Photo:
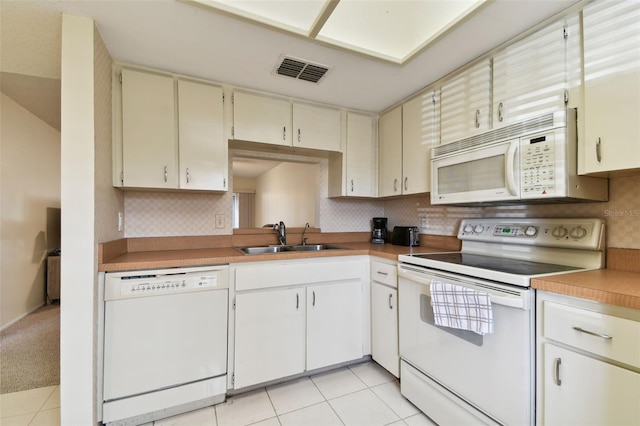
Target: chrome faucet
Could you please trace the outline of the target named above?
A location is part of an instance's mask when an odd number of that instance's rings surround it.
[[[279,224],[275,223],[272,229],[278,233],[278,237],[280,245],[286,245],[286,227],[283,221],[280,221]]]
[[[302,234],[302,245],[306,245],[306,240],[309,238],[305,238],[305,234],[307,230],[310,226],[309,223],[306,223]]]

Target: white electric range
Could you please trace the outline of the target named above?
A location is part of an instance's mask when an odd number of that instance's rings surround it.
[[[475,218],[462,220],[458,234],[463,246],[459,252],[421,254],[415,253],[399,256],[399,314],[402,393],[438,424],[483,424],[534,425],[534,387],[535,291],[529,287],[533,278],[549,275],[602,268],[604,264],[604,223],[601,219],[533,218]],[[486,334],[435,324],[431,295],[431,286],[433,282],[446,283],[489,296],[493,331]]]

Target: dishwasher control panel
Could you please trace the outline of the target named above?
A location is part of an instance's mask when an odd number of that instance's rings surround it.
[[[185,268],[151,271],[130,271],[122,273],[107,273],[105,280],[105,300],[171,294],[228,288],[228,265],[223,267],[207,268]]]

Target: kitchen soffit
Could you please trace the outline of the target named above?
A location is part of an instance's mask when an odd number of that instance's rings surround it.
[[[218,11],[292,33],[323,43],[394,63],[403,64],[465,19],[486,2],[486,0],[434,0],[422,1],[394,0],[306,0],[302,1],[284,0],[263,1],[257,0],[186,0],[190,3],[208,7]]]

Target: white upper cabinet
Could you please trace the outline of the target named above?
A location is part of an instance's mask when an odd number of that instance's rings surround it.
[[[494,55],[493,60],[493,128],[498,128],[557,111],[565,106],[566,70],[566,39],[570,34],[563,21],[558,21],[501,50]],[[580,35],[576,32],[570,36],[576,38]]]
[[[598,1],[586,5],[583,12],[584,66],[584,122],[585,134],[581,144],[581,152],[580,173],[596,173],[640,168],[640,3],[636,0],[625,1]]]
[[[341,151],[341,115],[340,110],[299,103],[293,103],[293,127],[294,131],[293,140],[293,146],[295,147],[316,149],[330,151]]]
[[[376,197],[376,179],[377,173],[375,147],[374,116],[350,112],[345,112],[345,125],[342,130],[344,142],[343,153],[333,152],[329,157],[329,184],[328,193],[329,197]]]
[[[379,139],[378,178],[378,196],[382,197],[402,194],[401,184],[402,174],[402,106],[398,106],[380,116],[378,126]]]
[[[171,76],[162,75],[128,69],[122,69],[122,162],[123,174],[120,178],[123,186],[139,188],[178,188],[178,150],[176,136],[175,108],[174,93],[175,89],[174,80]]]
[[[341,112],[337,109],[299,103],[293,103],[289,100],[236,91],[233,96],[234,114],[233,123],[233,139],[270,144],[333,151],[341,151]]]
[[[178,83],[178,116],[180,188],[199,190],[227,190],[228,163],[227,144],[224,140],[223,119],[223,93],[222,88],[206,84],[180,79]]]
[[[347,134],[345,151],[346,161],[346,195],[350,196],[371,197],[375,195],[375,179],[376,173],[374,149],[373,116],[353,113],[347,113]]]
[[[451,78],[442,85],[441,92],[441,144],[445,144],[478,134],[490,129],[491,101],[491,66],[490,59],[481,61]]]
[[[439,143],[439,126],[440,122],[439,111],[439,89],[428,89],[402,105],[402,194],[409,194],[425,193],[430,191],[430,154],[431,148]]]
[[[114,178],[115,185],[129,188],[184,189],[226,191],[227,187],[228,161],[227,148],[223,130],[223,100],[221,87],[188,80],[180,79],[177,84],[173,76],[124,68],[122,72],[121,106],[122,128],[122,175]],[[114,173],[120,172],[114,167]]]
[[[291,106],[289,100],[258,95],[235,91],[233,95],[233,135],[234,139],[277,145],[291,146],[292,142],[291,119]]]

